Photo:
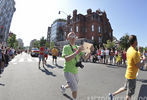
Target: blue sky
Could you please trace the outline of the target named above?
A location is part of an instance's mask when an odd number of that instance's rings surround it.
[[[47,31],[47,27],[51,25],[54,20],[58,18],[66,18],[66,16],[62,12],[59,16],[58,11],[60,10],[72,15],[72,11],[77,8],[78,13],[85,14],[87,13],[87,9],[91,8],[94,12],[98,9],[102,10],[102,11],[106,10],[107,16],[111,24],[113,31],[113,35],[118,39],[127,33],[130,35],[133,34],[137,35],[138,41],[139,46],[147,46],[147,31],[146,33],[147,27],[147,12],[146,14],[147,8],[147,0],[15,0],[16,4],[16,11],[13,17],[13,19],[11,27],[11,31],[15,33],[16,33],[18,38],[22,38],[25,44],[25,45],[29,45],[30,41],[35,38],[40,39],[42,35],[46,37]],[[25,27],[28,26],[27,28]],[[27,36],[30,35],[29,37]]]

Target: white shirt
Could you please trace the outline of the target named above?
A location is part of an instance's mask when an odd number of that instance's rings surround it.
[[[109,55],[109,50],[105,50],[106,55]]]

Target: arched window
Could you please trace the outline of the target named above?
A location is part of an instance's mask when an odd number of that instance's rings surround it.
[[[92,25],[92,32],[94,32],[94,25]]]

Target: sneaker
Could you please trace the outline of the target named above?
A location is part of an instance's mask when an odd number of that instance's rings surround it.
[[[109,93],[109,96],[110,100],[113,100],[113,96],[112,93]]]
[[[63,94],[65,94],[66,89],[63,84],[60,88],[61,88],[62,95]]]

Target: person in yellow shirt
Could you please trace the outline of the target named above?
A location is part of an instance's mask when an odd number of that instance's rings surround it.
[[[57,61],[58,51],[55,47],[52,49],[52,53],[53,61],[52,61],[54,65],[54,60],[56,65],[57,65]]]
[[[137,39],[135,35],[130,35],[132,36],[129,36],[130,47],[128,48],[127,53],[127,64],[128,62],[125,76],[126,80],[125,85],[115,92],[113,93],[109,93],[110,100],[113,100],[113,96],[114,96],[122,92],[127,90],[126,99],[127,100],[131,100],[131,96],[135,93],[136,83],[136,75],[138,71],[139,68],[145,64],[145,56],[143,56],[143,60],[141,63],[140,58],[137,51],[136,52],[137,43]]]

